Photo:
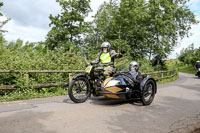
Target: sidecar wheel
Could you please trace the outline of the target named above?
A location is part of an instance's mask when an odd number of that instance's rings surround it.
[[[87,79],[83,77],[80,77],[76,78],[77,79],[71,81],[69,85],[68,92],[70,98],[73,102],[78,103],[82,103],[86,101],[91,94],[90,91],[90,85],[88,81],[87,83]]]
[[[149,105],[151,104],[154,98],[155,94],[156,84],[154,80],[151,79],[147,80],[147,81],[144,86],[141,96],[141,101],[144,106]]]

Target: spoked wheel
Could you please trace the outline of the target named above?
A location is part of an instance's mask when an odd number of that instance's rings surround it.
[[[152,102],[154,98],[155,94],[156,84],[154,80],[151,79],[147,81],[145,85],[141,96],[141,100],[144,106],[145,105],[150,105]]]
[[[90,85],[88,81],[87,83],[87,79],[83,77],[79,77],[76,79],[71,81],[69,85],[68,93],[71,100],[76,103],[82,103],[86,101],[90,95],[91,94],[90,91]]]

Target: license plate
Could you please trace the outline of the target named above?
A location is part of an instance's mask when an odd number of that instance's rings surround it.
[[[84,70],[88,73],[90,73],[92,68],[92,66],[89,66]]]

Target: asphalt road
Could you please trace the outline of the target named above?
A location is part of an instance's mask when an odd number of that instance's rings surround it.
[[[126,101],[119,101],[102,98],[90,98],[87,102],[80,104],[75,104],[70,100],[68,96],[63,96],[48,98],[18,101],[10,102],[0,103],[0,133],[72,133],[142,133],[175,133],[179,132],[181,133],[193,131],[195,129],[200,128],[200,79],[198,79],[193,75],[180,73],[180,78],[175,82],[158,85],[158,91],[153,102],[150,106],[142,106],[138,103],[130,103]]]

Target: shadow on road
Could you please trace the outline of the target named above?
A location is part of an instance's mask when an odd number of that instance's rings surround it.
[[[111,106],[111,107],[115,106],[119,106],[125,104],[130,104],[138,106],[143,106],[141,102],[132,100],[128,100],[116,99],[112,99],[106,98],[102,96],[98,97],[93,97],[93,96],[89,98],[86,102],[88,101],[90,104],[98,105],[107,106]],[[85,104],[83,103],[74,103],[73,100],[72,102],[70,98],[65,99],[63,101],[64,103],[73,104]]]
[[[195,86],[193,85],[176,85],[176,86],[186,89],[190,90],[194,90],[200,92],[200,84],[195,84]],[[191,82],[191,84],[192,84],[192,83]]]
[[[69,98],[66,99],[65,100],[64,98],[63,103],[74,104],[78,104],[76,103],[75,103]]]
[[[193,79],[199,79],[200,80],[198,77],[190,77]]]
[[[93,97],[91,98],[90,99],[90,103],[92,104],[106,106],[111,106],[111,107],[115,106],[119,106],[125,104],[130,104],[138,106],[143,106],[141,102],[132,100],[128,100],[124,99],[126,100],[118,99],[111,99],[103,97]]]

